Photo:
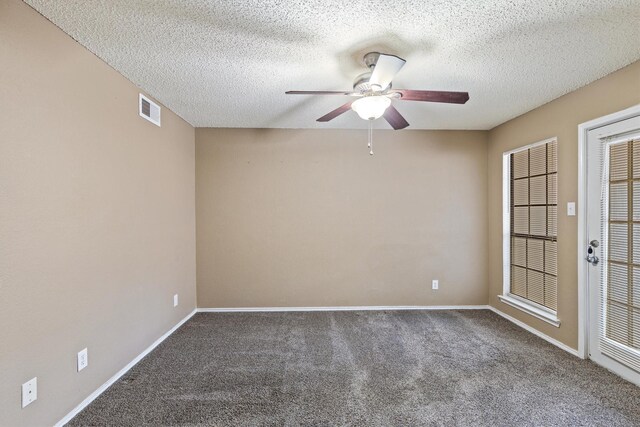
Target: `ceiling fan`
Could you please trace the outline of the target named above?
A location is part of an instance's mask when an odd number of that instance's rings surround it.
[[[464,104],[469,100],[468,92],[433,91],[400,89],[392,89],[392,80],[407,61],[394,55],[384,54],[376,52],[369,52],[364,57],[364,63],[370,70],[356,77],[353,87],[353,91],[287,91],[286,94],[310,95],[344,95],[358,98],[348,102],[318,119],[317,122],[327,122],[352,109],[364,120],[374,120],[382,116],[396,130],[405,128],[410,125],[399,112],[391,104],[392,99],[411,101],[419,101]]]

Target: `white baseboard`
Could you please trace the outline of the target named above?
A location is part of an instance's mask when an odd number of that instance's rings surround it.
[[[508,315],[492,306],[488,306],[488,309],[526,330],[554,345],[567,352],[577,357],[580,357],[578,351],[555,339],[541,332],[521,321],[513,317]]]
[[[314,307],[250,307],[228,308],[198,308],[197,312],[214,312],[218,313],[231,312],[300,312],[323,311],[381,311],[414,310],[484,310],[489,309],[489,305],[456,305],[454,306],[336,306]]]
[[[62,427],[100,395],[127,372],[143,358],[153,350],[161,343],[194,315],[198,311],[194,309],[194,310],[159,338],[135,358],[119,371],[86,398],[70,412],[54,425],[56,427]]]

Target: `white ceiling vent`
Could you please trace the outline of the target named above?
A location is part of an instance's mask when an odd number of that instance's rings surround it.
[[[142,94],[140,92],[139,97],[139,115],[149,121],[157,125],[157,126],[161,126],[161,107],[157,104]]]

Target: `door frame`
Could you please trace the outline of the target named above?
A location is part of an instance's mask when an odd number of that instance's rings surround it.
[[[589,314],[588,263],[584,261],[584,252],[588,245],[587,226],[587,209],[588,205],[587,184],[588,172],[587,168],[588,138],[588,132],[594,129],[628,119],[640,115],[640,103],[631,107],[578,125],[578,233],[577,249],[578,289],[578,356],[583,359],[588,358]]]

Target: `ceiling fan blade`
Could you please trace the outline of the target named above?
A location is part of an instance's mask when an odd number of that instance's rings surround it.
[[[346,112],[350,110],[352,105],[353,101],[351,101],[347,103],[334,110],[323,116],[316,120],[319,122],[327,122]]]
[[[434,91],[395,89],[392,92],[401,93],[401,100],[435,102],[447,103],[464,104],[469,100],[469,96],[467,92]]]
[[[369,81],[370,85],[379,85],[382,91],[388,87],[396,73],[403,67],[406,62],[405,60],[394,55],[380,54],[377,61]]]
[[[357,94],[356,92],[348,91],[288,91],[284,93],[286,94],[305,95],[353,95]]]
[[[409,124],[399,112],[391,104],[385,111],[383,116],[388,123],[392,126],[394,130],[405,129]]]

